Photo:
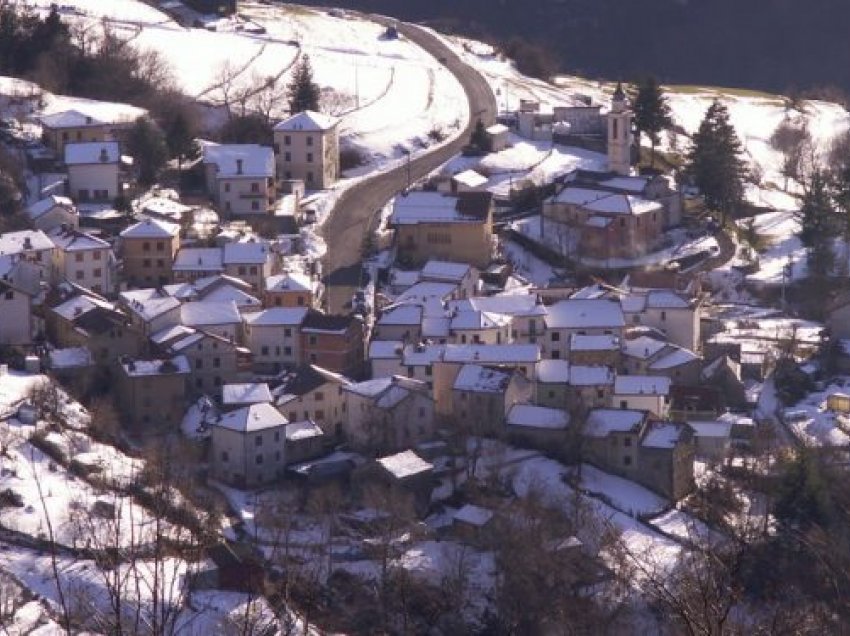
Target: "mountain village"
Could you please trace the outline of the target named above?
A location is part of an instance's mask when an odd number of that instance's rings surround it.
[[[635,135],[635,92],[624,82],[548,85],[495,74],[484,44],[439,35],[425,48],[413,35],[427,30],[358,14],[296,7],[293,14],[325,23],[363,22],[376,42],[404,41],[448,75],[459,65],[487,87],[486,103],[468,93],[454,126],[416,147],[396,147],[353,168],[347,161],[354,140],[368,146],[369,132],[352,132],[360,108],[292,110],[281,96],[268,144],[225,141],[205,124],[191,155],[175,157],[149,182],[132,138],[151,114],[138,106],[50,94],[28,80],[0,77],[0,139],[26,183],[15,215],[23,224],[0,234],[0,622],[14,633],[288,634],[293,633],[563,633],[603,633],[663,633],[661,615],[645,592],[668,583],[690,555],[724,546],[740,531],[774,526],[769,484],[782,458],[811,447],[844,461],[850,437],[850,355],[846,293],[834,293],[808,314],[791,289],[807,276],[806,256],[792,231],[803,190],[748,184],[745,214],[722,219],[671,161],[693,136],[673,108],[674,129],[648,163],[648,135]],[[274,41],[290,5],[244,2],[117,2],[112,14],[79,0],[65,7],[35,2],[34,14],[76,24],[135,23],[137,28]],[[513,632],[492,627],[512,611],[507,600],[542,608],[538,624],[515,622]],[[817,102],[807,111],[813,130],[834,111]],[[825,126],[824,140],[848,129],[843,111]],[[299,43],[302,64],[310,47],[330,44],[305,40]],[[222,103],[209,104],[210,121],[220,121]],[[786,233],[766,243],[772,224]],[[764,155],[747,143],[753,164]],[[734,503],[716,503],[719,489]]]

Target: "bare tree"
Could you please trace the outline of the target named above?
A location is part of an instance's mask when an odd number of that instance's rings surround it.
[[[781,172],[785,180],[783,189],[787,191],[789,179],[799,180],[805,158],[812,144],[812,139],[805,122],[797,123],[786,117],[777,127],[770,139],[771,146],[783,155]]]

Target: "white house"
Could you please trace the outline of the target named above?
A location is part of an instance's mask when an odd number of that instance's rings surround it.
[[[274,213],[276,197],[275,172],[275,160],[272,148],[251,144],[209,144],[204,147],[203,158],[208,192],[227,216],[265,215]]]
[[[656,416],[662,418],[666,416],[669,410],[669,397],[671,382],[670,378],[659,376],[645,376],[619,375],[615,378],[612,400],[614,406],[622,409],[641,410],[651,412]]]
[[[303,111],[277,124],[274,129],[274,139],[278,178],[288,180],[297,179],[303,180],[308,189],[324,189],[333,184],[339,177],[339,148],[338,133],[339,119],[312,111]]]
[[[701,304],[698,299],[689,299],[681,294],[668,290],[659,289],[642,292],[634,292],[621,296],[620,301],[626,323],[632,325],[650,326],[663,332],[671,343],[692,351],[698,351],[700,347],[700,330]]]
[[[212,471],[215,478],[239,488],[254,488],[274,481],[282,476],[286,465],[285,449],[286,439],[285,430],[288,420],[276,409],[268,403],[256,403],[222,415],[212,426]]]
[[[71,199],[63,196],[51,195],[32,204],[26,210],[28,218],[35,229],[47,232],[63,225],[74,228],[79,227],[79,213]]]
[[[276,373],[284,368],[297,365],[301,359],[300,328],[308,312],[308,307],[286,308],[274,308],[244,314],[243,319],[244,340],[254,357],[254,366],[257,371]]]
[[[193,282],[198,279],[222,274],[224,272],[223,251],[221,247],[181,247],[176,254],[172,268],[175,283]]]
[[[265,279],[275,273],[275,262],[270,244],[262,240],[251,240],[244,242],[234,242],[225,244],[223,250],[223,262],[225,274],[239,278],[250,284],[257,291],[261,290]]]
[[[72,143],[65,146],[65,162],[68,173],[68,185],[69,195],[79,202],[110,202],[122,193],[120,174],[121,158],[120,147],[117,142],[106,142]]]
[[[100,294],[108,294],[114,290],[113,271],[115,267],[115,258],[109,243],[90,234],[74,229],[60,227],[49,233],[49,237],[56,247],[53,253],[53,282],[57,283],[63,280],[71,282]]]
[[[24,230],[15,232],[8,232],[0,235],[0,256],[11,256],[31,263],[39,272],[43,280],[47,280],[51,271],[55,246],[46,234],[39,230]]]
[[[568,356],[570,336],[574,334],[581,335],[608,335],[621,336],[625,323],[622,309],[616,300],[603,298],[599,299],[569,298],[551,305],[545,318],[546,332],[546,349],[552,359],[564,359]]]
[[[202,301],[188,302],[183,304],[180,309],[181,323],[186,326],[204,330],[209,333],[214,334],[231,341],[238,342],[241,338],[242,317],[234,301],[218,301],[204,300]]]
[[[181,304],[179,300],[156,288],[145,288],[145,289],[120,292],[120,303],[129,311],[134,328],[146,338],[163,329],[181,324]]]

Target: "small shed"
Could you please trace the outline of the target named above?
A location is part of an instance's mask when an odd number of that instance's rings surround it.
[[[485,130],[487,136],[490,152],[499,152],[508,146],[508,142],[509,128],[503,124],[498,123],[492,125]]]
[[[832,393],[827,398],[827,408],[834,412],[846,414],[850,414],[850,395],[843,393]]]

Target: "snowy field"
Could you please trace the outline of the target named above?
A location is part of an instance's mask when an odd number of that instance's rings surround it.
[[[827,398],[834,394],[846,394],[850,385],[850,378],[842,378],[827,386],[824,390],[811,393],[802,401],[784,410],[784,418],[786,425],[802,444],[809,446],[847,447],[850,442],[850,418],[843,414],[834,412],[827,409]]]

